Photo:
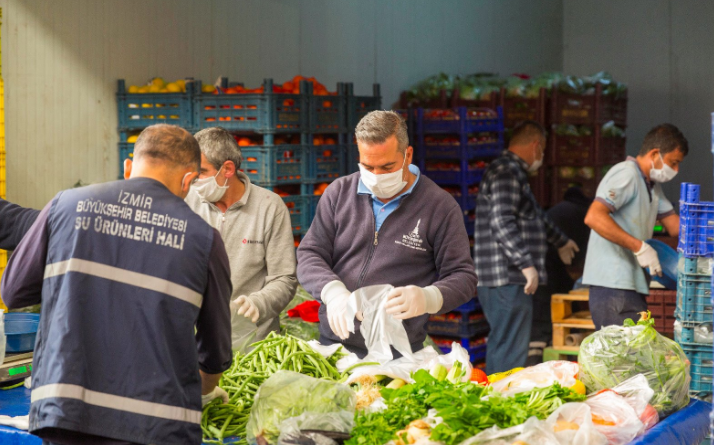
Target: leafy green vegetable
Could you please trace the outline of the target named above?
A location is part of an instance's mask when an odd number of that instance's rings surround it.
[[[436,379],[425,370],[421,370],[413,375],[415,383],[395,390],[382,389],[382,393],[387,409],[374,413],[357,413],[351,439],[345,445],[381,445],[396,438],[396,433],[407,426],[411,422],[425,417],[430,409],[435,409],[444,422],[434,428],[431,434],[431,440],[443,442],[448,445],[455,445],[485,429],[497,425],[504,428],[524,423],[529,417],[534,416],[543,419],[564,403],[575,401],[581,401],[586,398],[556,384],[546,388],[539,388],[510,398],[492,390],[469,382],[463,383],[451,383],[447,380],[440,381]]]
[[[580,378],[590,392],[613,387],[634,375],[642,374],[647,378],[648,383],[655,393],[650,403],[662,417],[666,416],[686,406],[689,401],[689,364],[681,346],[669,339],[658,334],[654,327],[654,320],[648,319],[635,323],[629,319],[621,326],[609,326],[587,337],[581,345],[579,356]]]

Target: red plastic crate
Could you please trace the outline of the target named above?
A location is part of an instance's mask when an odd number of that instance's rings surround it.
[[[674,330],[675,312],[677,300],[677,294],[676,290],[669,290],[651,289],[647,299],[648,309],[651,313],[652,317],[655,321],[655,329],[659,332],[665,334],[673,334]]]
[[[551,146],[549,150],[549,160],[551,165],[560,165],[585,166],[615,164],[624,161],[626,157],[626,138],[622,137],[604,137],[600,136],[601,132],[599,126],[597,126],[593,135],[587,136],[574,136],[553,134],[551,137]]]
[[[539,98],[507,97],[505,89],[501,89],[501,105],[503,110],[504,122],[504,127],[508,128],[512,128],[518,123],[525,120],[529,120],[536,121],[545,127],[547,119],[548,102],[547,92],[545,88],[540,88]]]
[[[572,186],[580,186],[584,194],[589,197],[594,197],[598,186],[604,176],[611,166],[556,166],[551,168],[551,173],[552,177],[551,182],[552,186],[551,193],[551,203],[557,203],[562,201],[565,192]]]
[[[613,120],[617,126],[626,126],[627,108],[627,93],[618,97],[602,94],[602,86],[598,84],[594,95],[582,95],[563,93],[559,91],[557,87],[553,87],[551,98],[551,108],[550,119],[552,123],[564,123],[577,125],[600,124]]]

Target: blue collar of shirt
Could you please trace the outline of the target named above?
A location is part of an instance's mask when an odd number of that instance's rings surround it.
[[[417,184],[420,178],[420,170],[416,165],[410,164],[408,168],[410,172],[416,175],[416,179],[410,188],[396,198],[395,197],[395,201],[399,200],[408,195],[411,194],[414,188]],[[357,193],[363,195],[371,195],[372,199],[379,200],[364,184],[360,178],[358,185]]]

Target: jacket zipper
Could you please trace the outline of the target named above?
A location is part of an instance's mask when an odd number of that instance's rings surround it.
[[[374,239],[367,259],[359,277],[357,287],[358,289],[362,287],[363,281],[366,275],[367,270],[373,258],[375,250],[378,245],[378,232],[376,229],[376,215],[372,219],[374,235]],[[391,213],[387,216],[382,224],[381,228],[383,228],[389,218],[396,212],[400,209],[406,199],[408,199],[410,195],[408,195],[401,199],[399,204],[397,208]],[[369,210],[373,212],[372,208],[371,203],[367,203],[371,206]]]

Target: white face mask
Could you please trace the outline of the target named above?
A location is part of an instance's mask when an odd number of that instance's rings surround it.
[[[542,165],[543,163],[543,159],[541,158],[542,159],[535,160],[534,163],[529,166],[528,171],[529,172],[534,172],[538,170]]]
[[[403,180],[403,168],[406,161],[406,153],[405,155],[403,165],[398,171],[378,175],[368,171],[360,164],[359,165],[361,179],[365,186],[377,197],[383,199],[392,198],[406,186],[407,182]]]
[[[676,176],[678,172],[664,162],[662,155],[660,154],[661,159],[663,164],[663,168],[657,169],[654,167],[654,163],[652,160],[652,167],[650,171],[650,179],[655,182],[661,183],[665,183],[671,180]]]
[[[205,200],[212,203],[219,201],[224,195],[228,188],[227,183],[227,177],[224,186],[219,186],[216,180],[217,175],[220,173],[220,168],[215,176],[198,179],[192,186],[199,196]]]

